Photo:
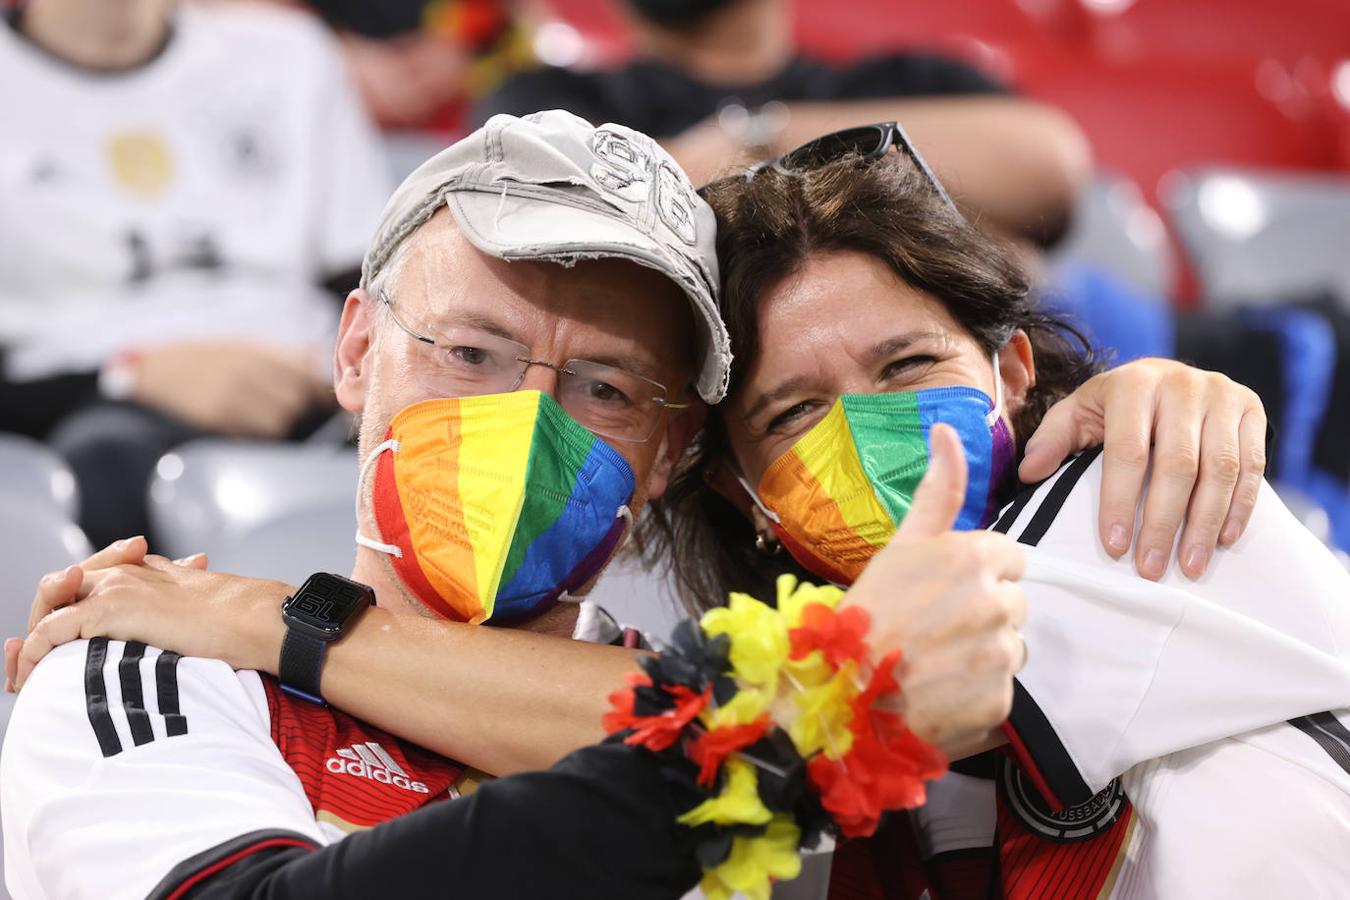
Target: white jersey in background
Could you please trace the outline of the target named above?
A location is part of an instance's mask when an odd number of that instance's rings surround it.
[[[50,56],[0,20],[0,243],[0,345],[7,348],[5,377],[19,381],[94,369],[121,350],[172,341],[244,338],[326,350],[338,318],[335,300],[319,286],[323,278],[358,266],[390,188],[379,138],[360,107],[334,40],[311,16],[275,7],[233,4],[176,7],[171,35],[157,57],[129,71],[97,74]]]
[[[928,805],[913,817],[919,849],[927,861],[933,898],[968,897],[971,884],[997,884],[993,895],[1014,898],[1345,898],[1350,891],[1350,574],[1291,514],[1264,483],[1252,522],[1236,546],[1218,551],[1206,576],[1192,582],[1174,568],[1160,584],[1136,576],[1131,556],[1112,561],[1098,541],[1101,471],[1100,450],[1081,455],[1009,506],[994,527],[1021,542],[1026,558],[1028,664],[1018,676],[1007,751],[962,764],[933,788]]]

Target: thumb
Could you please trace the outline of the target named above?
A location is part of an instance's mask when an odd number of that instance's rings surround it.
[[[930,432],[930,456],[929,467],[916,491],[913,503],[897,530],[895,538],[908,539],[931,537],[951,530],[964,504],[967,488],[968,471],[964,450],[954,429],[945,424],[936,424]]]

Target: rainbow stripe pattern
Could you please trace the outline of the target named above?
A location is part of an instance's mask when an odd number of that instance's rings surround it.
[[[870,558],[887,543],[910,507],[915,491],[928,466],[930,429],[940,421],[955,428],[965,449],[970,474],[966,502],[955,528],[972,530],[986,524],[992,507],[991,489],[1006,473],[1014,455],[1011,438],[1000,418],[992,430],[987,422],[992,403],[987,394],[968,387],[943,387],[910,392],[841,396],[824,418],[767,469],[759,482],[759,500],[780,519],[775,528],[784,546],[810,570],[838,584],[852,584]]]
[[[426,401],[409,407],[392,420],[388,434],[399,446],[376,463],[372,503],[382,539],[400,548],[392,563],[403,581],[430,609],[453,621],[501,623],[538,614],[551,606],[562,592],[579,588],[604,566],[622,534],[625,522],[615,516],[631,499],[636,484],[631,469],[619,453],[567,415],[550,396],[535,390],[477,397]]]

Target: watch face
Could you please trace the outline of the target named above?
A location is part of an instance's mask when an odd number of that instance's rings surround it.
[[[346,621],[358,610],[371,603],[368,589],[353,582],[330,575],[315,575],[308,579],[298,592],[286,602],[284,609],[285,614],[311,628],[327,634],[339,634]]]

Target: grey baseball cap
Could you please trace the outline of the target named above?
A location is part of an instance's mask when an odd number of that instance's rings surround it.
[[[565,111],[553,110],[522,117],[496,115],[482,127],[421,164],[398,188],[386,206],[362,267],[362,287],[368,287],[401,242],[445,204],[465,236],[482,252],[504,260],[544,260],[570,264],[584,258],[620,257],[660,271],[684,290],[694,310],[700,369],[696,385],[702,399],[713,404],[725,396],[730,372],[730,342],[716,302],[719,276],[715,248],[715,216],[674,160],[648,136],[617,124],[595,126]]]

